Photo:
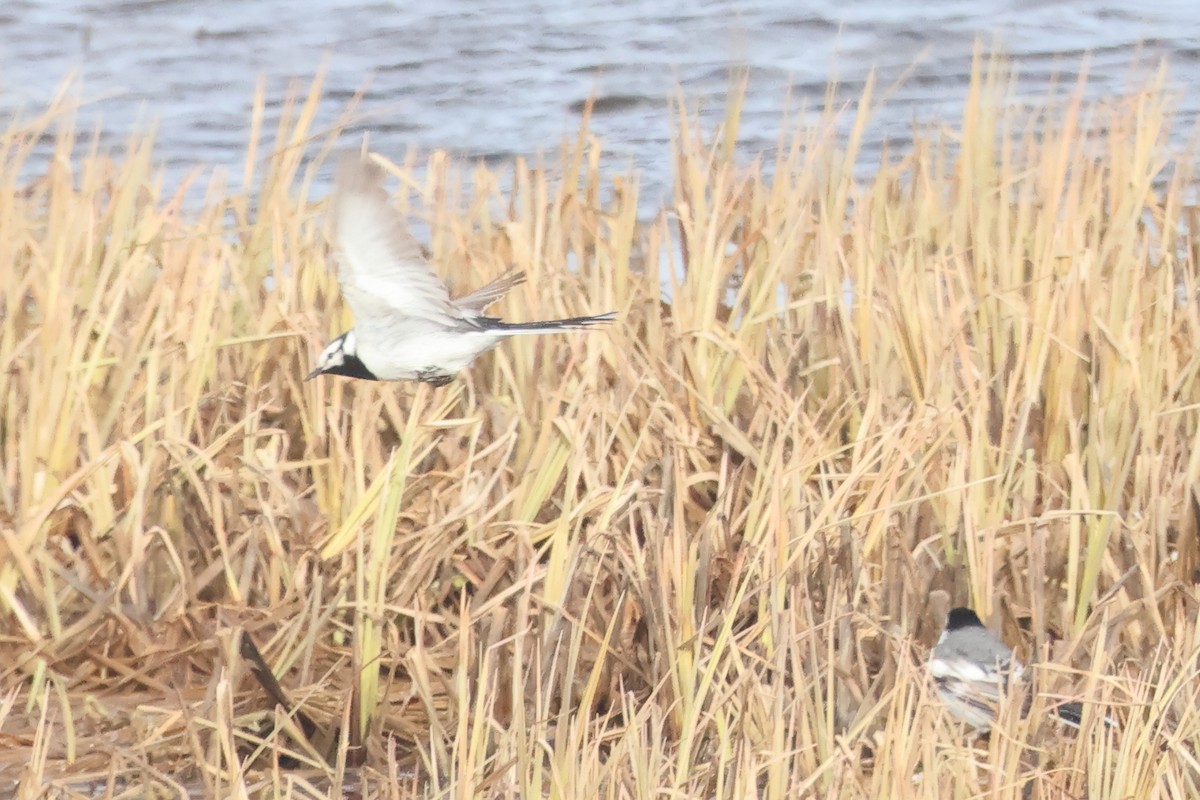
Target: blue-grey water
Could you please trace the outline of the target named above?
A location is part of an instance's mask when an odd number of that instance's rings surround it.
[[[83,126],[102,124],[106,143],[117,150],[130,134],[158,121],[158,156],[176,176],[201,164],[237,170],[245,155],[255,83],[264,78],[269,101],[268,136],[291,84],[307,84],[323,63],[328,72],[318,124],[331,126],[356,91],[366,90],[355,129],[371,129],[374,149],[399,158],[409,146],[495,161],[550,150],[578,130],[580,105],[593,93],[602,100],[592,128],[605,141],[611,164],[636,166],[652,193],[670,181],[670,103],[679,88],[715,122],[734,66],[750,71],[741,138],[747,152],[769,151],[777,142],[785,108],[820,113],[831,78],[840,81],[839,103],[857,97],[873,68],[882,88],[897,84],[867,132],[863,158],[868,161],[886,139],[903,146],[915,122],[958,119],[968,82],[973,48],[980,37],[1009,54],[1020,68],[1022,93],[1035,99],[1055,83],[1066,92],[1088,58],[1091,94],[1098,96],[1133,86],[1165,57],[1181,117],[1193,121],[1200,112],[1200,2],[1190,0],[1147,3],[1128,0],[930,0],[924,3],[889,0],[614,0],[589,4],[566,0],[444,0],[440,3],[339,0],[301,4],[282,0],[60,0],[9,0],[0,6],[0,112],[37,113],[74,70]]]

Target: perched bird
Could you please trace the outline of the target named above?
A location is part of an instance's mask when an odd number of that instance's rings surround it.
[[[928,668],[934,679],[940,698],[953,716],[982,732],[990,730],[1001,698],[1023,673],[1023,667],[1006,645],[982,624],[975,612],[968,608],[961,607],[950,610],[944,632],[929,657]],[[1082,705],[1078,703],[1061,703],[1051,710],[1061,722],[1078,729],[1082,719]],[[1115,722],[1106,716],[1105,723],[1111,726]]]
[[[370,380],[420,380],[439,386],[447,384],[477,356],[509,336],[551,333],[584,328],[615,319],[615,313],[530,323],[509,323],[483,314],[484,309],[526,278],[523,272],[510,272],[464,297],[452,299],[446,283],[435,273],[382,187],[383,172],[374,162],[357,154],[342,158],[335,177],[333,211],[340,288],[355,317],[355,327],[329,343],[306,381],[324,373]]]

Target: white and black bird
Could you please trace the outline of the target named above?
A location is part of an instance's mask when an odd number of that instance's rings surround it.
[[[452,298],[444,281],[433,270],[382,186],[383,172],[373,161],[357,154],[342,158],[335,177],[333,213],[340,288],[355,317],[355,327],[331,342],[321,354],[307,381],[323,373],[370,380],[420,380],[439,386],[447,383],[478,356],[509,336],[553,333],[590,327],[616,318],[614,313],[529,323],[510,323],[482,314],[485,309],[526,278],[523,272],[510,272],[464,297]]]
[[[991,729],[1001,699],[1023,674],[1023,666],[1014,656],[1012,650],[982,624],[975,612],[968,608],[961,607],[950,610],[944,631],[929,657],[928,666],[942,702],[953,716],[983,733]],[[1080,703],[1068,702],[1056,705],[1051,710],[1060,721],[1076,729],[1080,727],[1083,709]],[[1111,726],[1115,722],[1106,716],[1105,723]]]

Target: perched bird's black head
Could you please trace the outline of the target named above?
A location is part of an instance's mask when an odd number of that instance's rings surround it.
[[[983,627],[982,623],[977,615],[972,609],[965,607],[958,607],[953,609],[949,612],[945,628],[945,631],[952,631],[970,627]]]

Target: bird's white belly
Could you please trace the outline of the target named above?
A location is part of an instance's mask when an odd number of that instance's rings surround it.
[[[369,370],[381,380],[410,380],[437,375],[452,375],[464,369],[481,353],[495,345],[500,337],[484,332],[449,331],[440,329],[395,339],[391,347],[372,346],[365,348],[360,343],[358,355]]]

